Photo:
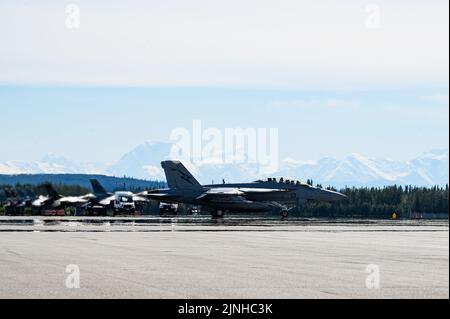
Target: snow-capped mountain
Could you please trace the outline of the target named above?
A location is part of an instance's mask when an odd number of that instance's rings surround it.
[[[118,176],[132,176],[138,178],[149,179],[149,178],[161,180],[165,178],[160,162],[169,158],[172,146],[172,143],[149,141],[138,146],[128,153],[123,156],[119,161],[106,169],[106,172],[111,175]]]
[[[274,176],[305,180],[312,179],[316,183],[340,187],[347,186],[377,186],[397,184],[405,184],[429,186],[434,185],[446,185],[449,180],[449,172],[448,168],[449,162],[448,150],[434,150],[422,154],[418,158],[408,161],[398,161],[387,159],[371,159],[359,154],[352,154],[342,160],[331,158],[324,158],[317,161],[301,161],[287,158],[280,163],[280,169],[269,176],[260,174],[258,165],[249,163],[237,163],[225,164],[212,161],[204,161],[188,167],[202,183],[221,182],[223,178],[227,181],[247,181]],[[117,163],[110,167],[108,172],[115,175],[124,175],[147,179],[151,178],[164,179],[164,173],[160,167],[160,161],[170,159],[171,144],[162,142],[147,142],[140,145],[120,159]]]
[[[351,186],[379,186],[396,184],[403,185],[415,185],[426,186],[447,184],[449,180],[449,151],[445,150],[433,150],[422,154],[416,158],[408,161],[399,161],[387,159],[378,159],[368,158],[359,154],[352,154],[343,159],[325,158],[315,161],[305,161],[287,158],[281,162],[277,171],[269,176],[260,173],[259,167],[255,164],[249,163],[238,163],[224,164],[209,160],[194,164],[185,163],[195,176],[203,183],[220,182],[224,179],[229,182],[249,181],[269,177],[281,177],[304,180],[311,179],[316,183],[338,187]],[[126,176],[144,179],[151,179],[164,180],[164,173],[160,166],[161,161],[169,159],[172,147],[172,143],[148,141],[138,146],[126,154],[115,163],[111,165],[96,163],[74,163],[62,157],[49,154],[40,161],[34,162],[25,162],[11,161],[4,163],[0,163],[0,174],[71,173],[102,174],[117,176]]]
[[[99,163],[76,163],[68,160],[64,157],[52,154],[48,154],[38,161],[23,162],[25,161],[8,161],[0,164],[0,174],[65,174],[63,173],[72,174],[82,174],[86,173],[93,174],[103,174],[105,169],[105,164]]]
[[[449,180],[449,161],[448,150],[434,150],[423,154],[414,160],[406,161],[398,161],[387,159],[373,159],[365,157],[359,154],[353,154],[342,160],[327,158],[316,161],[304,163],[291,160],[285,160],[279,173],[288,177],[303,176],[311,178],[316,182],[327,185],[332,185],[341,187],[346,185],[351,186],[379,186],[396,184],[405,185],[417,185],[426,186],[447,184]]]

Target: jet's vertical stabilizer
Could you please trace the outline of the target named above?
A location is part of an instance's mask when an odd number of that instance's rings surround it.
[[[52,184],[48,183],[46,183],[43,185],[49,197],[53,199],[60,199],[61,197],[55,189],[53,188]]]
[[[163,169],[164,169],[168,185],[169,188],[178,189],[202,189],[202,186],[200,184],[192,175],[181,162],[177,161],[165,161],[161,163]]]
[[[97,179],[90,179],[90,182],[91,184],[95,195],[107,195],[108,193],[105,189],[100,183]]]

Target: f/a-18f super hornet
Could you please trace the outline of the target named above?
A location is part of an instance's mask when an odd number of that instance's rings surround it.
[[[204,185],[208,188],[233,188],[238,189],[246,194],[246,198],[253,201],[275,201],[281,203],[293,204],[298,206],[303,203],[310,201],[335,202],[347,198],[347,196],[335,191],[312,186],[298,181],[281,178],[278,180],[275,178],[270,178],[266,180],[260,180],[249,183],[234,183],[219,185]]]
[[[58,193],[49,182],[42,185],[45,189],[47,193],[47,197],[42,195],[31,203],[33,207],[39,209],[43,208],[62,209],[69,207],[80,207],[88,203],[96,197],[92,194],[88,194],[81,196],[63,196]]]
[[[298,182],[284,181],[277,182],[273,179],[267,182],[259,181],[252,183],[213,185],[206,185],[202,186],[185,167],[180,161],[164,161],[161,166],[164,169],[169,189],[154,190],[146,192],[146,196],[151,199],[161,202],[172,203],[180,203],[200,206],[204,209],[211,211],[214,217],[223,217],[226,212],[258,212],[279,211],[283,218],[289,216],[289,210],[283,203],[299,203],[311,200],[334,202],[346,198],[346,196],[337,192],[322,189]]]
[[[114,212],[117,213],[123,212],[130,213],[136,209],[135,203],[144,203],[149,201],[144,197],[139,194],[134,194],[131,192],[122,191],[113,193],[107,191],[100,183],[97,179],[90,179],[91,184],[94,192],[95,198],[87,205],[87,209],[93,211],[100,211],[105,213],[108,208],[114,209]]]

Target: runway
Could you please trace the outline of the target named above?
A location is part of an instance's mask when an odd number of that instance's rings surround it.
[[[268,299],[339,298],[449,298],[449,234],[448,221],[373,221],[339,220],[333,221],[292,219],[283,221],[275,219],[235,217],[216,222],[206,216],[176,218],[28,218],[0,217],[0,298],[256,298]],[[68,264],[77,266],[80,272],[79,289],[67,288],[66,281],[71,274],[66,272]],[[372,278],[378,279],[379,287],[373,284]]]

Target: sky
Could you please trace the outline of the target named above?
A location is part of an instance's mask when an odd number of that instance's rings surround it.
[[[48,153],[60,154],[74,160],[112,162],[145,140],[168,140],[172,129],[179,127],[192,128],[192,120],[201,120],[204,127],[279,128],[281,157],[316,159],[326,156],[341,158],[355,152],[374,157],[408,159],[433,148],[448,148],[449,84],[449,33],[448,1],[345,1],[263,1],[208,1],[202,0],[180,1],[72,1],[72,7],[61,1],[8,1],[0,0],[0,161],[17,160],[36,160]]]

